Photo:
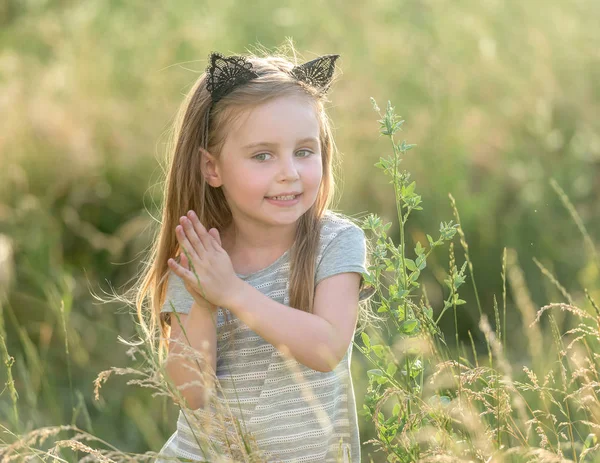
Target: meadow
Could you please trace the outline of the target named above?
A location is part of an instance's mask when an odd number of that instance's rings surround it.
[[[0,353],[4,366],[0,378],[1,461],[78,461],[89,455],[89,460],[142,461],[144,451],[158,451],[176,424],[176,393],[155,373],[161,371],[146,344],[131,346],[141,334],[129,306],[102,302],[93,296],[125,291],[138,273],[158,218],[167,137],[176,109],[212,50],[238,53],[255,44],[276,48],[291,36],[304,61],[324,53],[340,53],[340,74],[331,91],[329,110],[340,155],[338,209],[360,220],[372,244],[372,282],[379,289],[370,304],[383,323],[356,336],[352,368],[360,418],[364,461],[599,461],[597,436],[599,432],[600,214],[600,31],[600,3],[589,1],[476,1],[338,2],[263,2],[250,8],[231,1],[201,3],[189,1],[150,6],[138,0],[128,2],[6,1],[0,9]],[[48,452],[58,444],[56,460]]]

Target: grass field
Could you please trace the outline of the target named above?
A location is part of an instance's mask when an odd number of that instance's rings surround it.
[[[596,461],[599,426],[598,323],[600,296],[600,121],[600,3],[592,1],[508,1],[304,2],[264,2],[253,6],[232,2],[181,2],[149,6],[145,1],[7,1],[0,5],[0,348],[5,366],[1,369],[0,424],[3,428],[0,461],[17,461],[83,431],[104,441],[81,441],[91,447],[135,453],[158,450],[174,429],[177,408],[169,396],[152,397],[152,390],[125,383],[134,376],[113,374],[95,400],[94,379],[110,367],[143,369],[143,347],[134,360],[119,337],[132,342],[137,334],[129,306],[99,302],[93,295],[125,290],[139,269],[158,217],[167,136],[179,103],[205,65],[209,51],[240,53],[253,46],[278,47],[290,36],[303,61],[325,53],[340,53],[339,74],[330,94],[329,110],[341,156],[339,210],[365,219],[365,228],[379,254],[394,245],[403,257],[392,266],[384,259],[373,309],[386,318],[385,329],[372,329],[356,339],[353,374],[361,425],[364,461]],[[405,122],[400,132],[381,134],[388,99]],[[398,154],[410,178],[383,173],[384,159]],[[63,461],[78,461],[87,451],[62,449]],[[404,226],[399,226],[416,200],[424,210],[412,209]],[[373,111],[371,96],[381,105],[380,115]],[[77,427],[53,434],[51,426]],[[403,138],[417,147],[401,150]]]

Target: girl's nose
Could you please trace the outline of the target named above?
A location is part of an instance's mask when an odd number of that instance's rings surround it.
[[[282,168],[282,175],[287,178],[291,178],[293,179],[298,177],[298,169],[296,164],[296,160],[292,157],[291,159],[286,157],[282,162],[283,163]]]

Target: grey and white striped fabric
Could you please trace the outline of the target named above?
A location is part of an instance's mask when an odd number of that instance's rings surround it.
[[[217,321],[217,376],[220,386],[216,395],[217,402],[230,411],[253,436],[259,449],[264,452],[264,462],[360,462],[360,442],[354,391],[350,370],[352,342],[342,360],[332,372],[319,372],[283,356],[277,349],[249,328],[230,311],[219,307]],[[315,285],[327,277],[344,272],[366,273],[366,245],[364,231],[340,213],[327,211],[321,222],[321,247],[316,263]],[[213,454],[204,452],[204,460],[197,440],[204,438],[217,447],[223,444],[223,434],[218,437],[209,431],[210,425],[194,427],[194,434],[188,422],[193,417],[180,411],[176,430],[163,447],[160,453],[165,456],[188,458],[198,461],[217,461]],[[269,266],[252,274],[237,275],[277,302],[289,305],[289,249]],[[172,312],[170,301],[179,313],[188,313],[193,301],[179,277],[171,273],[163,312]],[[212,403],[207,409],[194,411],[194,415],[206,420],[205,424],[217,419],[217,412]],[[364,288],[362,279],[359,300],[365,299],[373,293]],[[158,459],[158,462],[177,460]]]

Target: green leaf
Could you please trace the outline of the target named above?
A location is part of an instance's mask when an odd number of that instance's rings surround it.
[[[387,426],[389,426],[393,424],[397,419],[397,417],[395,416],[391,416],[386,420],[384,424]]]
[[[435,246],[434,242],[435,243],[432,237],[428,234],[426,235],[429,243],[431,247],[434,247]]]
[[[426,266],[426,259],[425,255],[422,254],[417,257],[416,262],[417,267],[419,270],[423,270]]]
[[[429,398],[428,402],[432,405],[437,406],[445,406],[449,405],[452,401],[450,397],[443,395],[434,395]]]
[[[420,271],[415,267],[415,268],[411,274],[409,276],[409,281],[412,282],[416,282],[420,275]]]
[[[389,376],[394,377],[397,371],[397,366],[393,363],[389,363],[386,371]]]
[[[441,403],[444,405],[450,405],[451,401],[451,398],[447,396],[440,396],[439,398]]]
[[[421,256],[423,254],[424,250],[424,248],[420,242],[421,241],[417,241],[416,248],[415,246],[414,250],[417,255],[417,256]],[[418,259],[417,260],[418,262]]]
[[[382,385],[389,381],[388,380],[387,377],[383,376],[379,377],[378,376],[376,380],[379,385]]]
[[[397,319],[399,320],[403,320],[405,317],[405,311],[403,307],[402,306],[398,306],[397,311]]]
[[[427,317],[431,319],[433,315],[433,310],[432,308],[428,306],[424,306],[424,312],[427,316]]]
[[[365,346],[370,350],[370,347],[371,345],[369,336],[364,332],[361,333],[362,340]]]
[[[383,372],[379,369],[373,369],[367,371],[367,375],[378,377],[383,376]]]
[[[393,412],[392,412],[394,416],[398,416],[400,412],[401,407],[399,403],[396,403],[393,409]]]
[[[419,325],[419,321],[416,319],[409,319],[401,323],[400,328],[401,332],[405,334],[409,334],[413,332]]]
[[[418,270],[417,269],[415,262],[413,260],[406,258],[405,260],[405,264],[408,269],[412,271]]]
[[[381,345],[373,345],[372,348],[375,353],[379,358],[383,358],[385,351],[384,352],[384,347]]]
[[[410,291],[406,290],[401,290],[400,292],[399,290],[396,296],[396,300],[400,300]]]
[[[410,369],[410,374],[411,378],[416,378],[423,369],[423,365],[419,359],[417,359],[411,364]]]

